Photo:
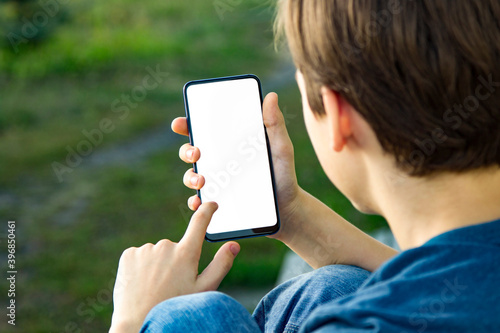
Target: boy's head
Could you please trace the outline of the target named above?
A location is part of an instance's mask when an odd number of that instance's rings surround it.
[[[500,3],[496,0],[467,1],[447,0],[438,1],[432,0],[279,0],[277,27],[284,29],[302,86],[304,108],[312,110],[311,116],[306,115],[306,124],[316,121],[319,125],[329,113],[325,104],[333,101],[337,114],[324,125],[349,136],[353,130],[348,117],[342,117],[343,113],[354,112],[372,131],[383,153],[394,158],[396,167],[407,175],[426,176],[444,172],[461,172],[500,165]],[[334,134],[310,132],[323,130],[314,124],[307,127],[320,160],[328,161],[319,151],[335,146]],[[330,134],[324,141],[312,137]],[[328,142],[330,147],[324,148],[317,145]]]

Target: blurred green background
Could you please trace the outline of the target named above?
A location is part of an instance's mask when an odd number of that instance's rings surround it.
[[[15,329],[7,324],[4,313],[0,325],[1,332],[103,332],[108,330],[112,311],[111,294],[119,256],[125,248],[165,238],[180,240],[191,214],[184,203],[193,192],[182,185],[182,176],[188,167],[178,159],[178,148],[187,139],[171,134],[169,125],[172,119],[183,114],[182,85],[189,80],[254,72],[261,78],[266,93],[272,89],[280,95],[280,102],[295,149],[299,184],[355,224],[368,231],[385,224],[382,218],[360,215],[329,182],[317,162],[302,121],[300,97],[293,78],[293,68],[286,51],[274,51],[272,31],[273,2],[253,0],[194,0],[188,1],[74,0],[4,1],[0,2],[0,164],[0,247],[2,274],[6,274],[6,243],[7,219],[17,220],[17,317]],[[242,250],[221,288],[229,292],[269,289],[275,284],[286,247],[274,239],[261,238],[241,241]],[[153,70],[162,73],[155,88],[144,89],[143,81]],[[219,245],[206,243],[200,268],[209,262]],[[7,283],[4,277],[0,281],[1,307],[5,312]],[[70,156],[70,168],[66,160],[73,150],[85,151],[87,155],[79,159]],[[85,145],[86,133],[94,133],[94,143]],[[101,130],[103,119],[107,119],[106,134]]]

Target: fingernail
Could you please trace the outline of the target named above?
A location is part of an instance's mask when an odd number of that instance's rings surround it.
[[[240,249],[239,246],[235,245],[236,244],[231,244],[230,249],[233,255],[235,256],[239,253]]]
[[[191,184],[194,186],[196,186],[198,183],[198,178],[197,176],[193,176],[190,180]]]
[[[189,197],[187,202],[188,206],[191,206],[193,198],[191,197]]]
[[[188,149],[190,150],[187,150],[186,154],[187,158],[191,160],[193,156],[193,149]]]

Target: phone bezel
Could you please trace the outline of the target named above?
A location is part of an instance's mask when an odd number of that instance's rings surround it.
[[[207,241],[212,242],[224,241],[238,239],[255,237],[271,235],[279,231],[280,227],[280,220],[277,197],[274,170],[270,146],[266,126],[262,123],[264,130],[266,141],[269,165],[271,176],[273,195],[276,214],[276,221],[273,226],[218,233],[206,233],[205,238]],[[262,112],[263,97],[260,79],[256,75],[250,74],[245,74],[239,75],[188,81],[184,86],[183,91],[184,103],[189,135],[189,143],[194,146],[194,141],[191,126],[191,119],[189,111],[189,105],[187,95],[187,90],[189,86],[223,81],[227,81],[245,79],[252,79],[256,80],[258,86],[261,109]],[[193,168],[196,173],[198,172],[196,163],[193,163]],[[201,192],[197,190],[197,194],[202,203]]]

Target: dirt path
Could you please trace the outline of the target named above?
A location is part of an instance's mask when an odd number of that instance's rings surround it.
[[[171,131],[169,122],[155,129],[124,141],[95,151],[84,160],[62,183],[58,183],[56,177],[41,179],[30,178],[29,176],[23,178],[18,185],[19,190],[11,191],[0,190],[0,210],[12,216],[2,216],[3,220],[15,218],[23,223],[18,226],[18,233],[23,234],[23,224],[36,223],[42,218],[53,221],[55,225],[64,225],[74,223],[88,206],[89,200],[87,199],[97,185],[94,180],[93,174],[110,167],[124,165],[133,167],[157,152],[179,146],[185,139]],[[284,61],[269,77],[262,79],[264,94],[277,90],[290,84],[294,79],[295,68],[290,62]],[[29,245],[24,250],[29,254],[30,250],[35,250],[36,246]],[[0,239],[2,243],[6,235],[0,234]]]
[[[125,166],[135,167],[155,153],[180,146],[186,139],[172,132],[170,128],[170,123],[166,123],[155,129],[113,145],[96,150],[83,161],[73,172],[64,178],[64,182],[58,183],[55,176],[42,179],[27,176],[22,179],[15,190],[11,191],[0,190],[0,214],[11,216],[0,216],[3,221],[14,219],[19,221],[16,232],[19,238],[27,240],[18,250],[19,255],[27,256],[40,250],[44,245],[37,239],[36,235],[27,235],[29,225],[36,223],[42,220],[51,221],[54,227],[72,224],[78,221],[80,216],[85,212],[91,200],[91,196],[99,185],[96,181],[95,173],[116,166]],[[273,91],[278,91],[294,82],[295,67],[287,61],[267,78],[262,78],[264,94]],[[265,290],[244,289],[234,289],[228,292],[239,300],[250,310],[265,293]],[[4,243],[7,235],[0,232],[0,242]],[[25,278],[30,280],[30,273],[25,271]]]
[[[81,166],[85,168],[105,167],[125,164],[136,163],[159,151],[167,149],[186,140],[172,132],[170,128],[170,124],[166,124],[161,127],[153,131],[114,146],[97,151],[90,156]],[[280,67],[267,79],[262,81],[263,87],[263,94],[279,89],[294,80],[295,69],[293,65],[289,63],[285,63]]]

